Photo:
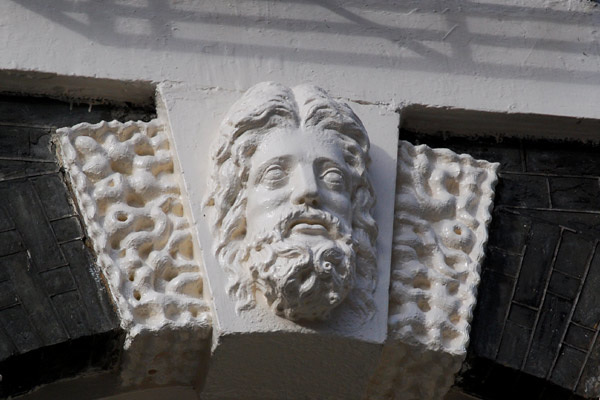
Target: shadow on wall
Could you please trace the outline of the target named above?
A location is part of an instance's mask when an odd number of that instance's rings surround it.
[[[600,7],[586,0],[579,0],[579,11],[503,4],[486,4],[465,0],[437,1],[399,1],[287,0],[276,2],[261,0],[246,0],[231,4],[226,2],[169,2],[162,0],[133,1],[126,3],[116,0],[97,1],[59,0],[44,2],[37,0],[11,0],[18,4],[97,43],[109,46],[253,58],[269,58],[295,61],[467,75],[477,75],[486,77],[583,83],[597,82],[600,77],[600,32]],[[298,36],[281,35],[284,31]],[[316,34],[312,39],[305,34]]]

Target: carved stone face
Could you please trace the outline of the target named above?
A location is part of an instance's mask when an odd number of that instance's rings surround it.
[[[257,148],[252,158],[247,187],[246,232],[247,237],[256,237],[260,234],[272,231],[288,214],[302,207],[324,211],[338,218],[345,232],[349,230],[352,212],[350,194],[351,174],[344,160],[339,141],[332,132],[311,130],[307,131],[296,128],[275,129],[266,134],[265,138]],[[330,230],[326,222],[300,216],[292,222],[294,226],[286,234],[293,236],[303,236],[303,240],[316,241],[331,237]]]
[[[250,89],[232,106],[220,127],[220,135],[215,143],[212,158],[214,167],[205,206],[214,208],[211,229],[215,236],[214,251],[220,266],[230,275],[227,290],[236,300],[236,310],[240,312],[255,307],[263,296],[269,308],[282,317],[294,320],[323,320],[348,296],[350,308],[362,315],[371,315],[373,308],[372,294],[375,286],[376,264],[374,249],[377,228],[371,213],[375,201],[367,173],[369,142],[364,126],[348,106],[331,98],[326,92],[313,86],[290,88],[271,82],[263,82]]]
[[[355,268],[354,252],[350,235],[352,211],[351,202],[351,173],[344,160],[340,142],[335,132],[310,128],[306,130],[288,127],[270,130],[264,137],[252,156],[247,185],[246,226],[246,243],[249,249],[247,262],[241,262],[249,269],[267,300],[277,313],[292,319],[320,319],[326,317],[332,309],[342,301],[350,290]]]

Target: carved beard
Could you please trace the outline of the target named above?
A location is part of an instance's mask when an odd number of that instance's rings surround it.
[[[355,275],[355,256],[354,243],[347,227],[331,214],[318,210],[303,207],[294,211],[280,221],[273,232],[256,236],[243,247],[241,266],[247,268],[256,286],[264,295],[270,307],[276,314],[291,320],[323,320],[328,318],[330,312],[343,301],[352,288]],[[321,224],[327,228],[329,237],[321,236],[307,238],[293,232],[294,225],[307,222]]]

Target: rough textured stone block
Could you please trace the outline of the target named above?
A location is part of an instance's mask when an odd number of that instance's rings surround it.
[[[594,250],[594,255],[591,261],[588,274],[585,280],[576,308],[573,318],[574,321],[589,328],[596,330],[598,321],[600,321],[600,303],[598,300],[598,289],[600,286],[600,251],[598,251],[598,243]]]
[[[35,163],[18,159],[8,160],[4,159],[0,159],[0,181],[5,181],[24,178],[31,176],[49,174],[58,172],[58,165],[51,163]]]
[[[68,292],[59,293],[52,296],[53,307],[56,309],[58,314],[65,325],[69,337],[80,337],[89,335],[93,333],[89,328],[89,321],[85,309],[82,304],[83,299],[82,299],[77,291],[73,290]]]
[[[46,293],[51,296],[78,289],[71,275],[70,268],[66,266],[65,267],[61,267],[47,271],[42,272],[40,275],[43,286]]]
[[[550,196],[553,208],[560,209],[597,211],[600,210],[600,204],[598,204],[598,198],[600,198],[600,186],[598,178],[549,177]]]
[[[575,389],[575,383],[577,382],[581,370],[584,365],[586,358],[585,352],[569,347],[563,346],[552,372],[551,380],[557,384],[564,387]]]
[[[574,232],[565,231],[563,232],[554,267],[555,269],[573,277],[582,278],[586,272],[589,264],[590,255],[594,249],[595,239],[594,237],[574,233]]]
[[[526,357],[529,344],[529,338],[531,334],[531,329],[528,329],[513,322],[510,318],[505,324],[500,346],[495,357],[502,364],[515,369],[520,369]]]
[[[578,145],[570,145],[566,143],[550,143],[542,141],[532,142],[527,142],[525,155],[527,171],[532,172],[569,175],[574,176],[578,175],[587,176],[600,176],[600,167],[598,164],[598,149],[592,146]]]
[[[61,249],[66,258],[71,266],[77,266],[74,268],[70,268],[71,275],[75,282],[82,297],[87,300],[82,303],[88,312],[90,327],[94,332],[102,332],[113,329],[119,324],[113,308],[113,304],[108,300],[110,296],[96,266],[96,260],[91,256],[88,247],[81,241],[73,241],[61,245]]]
[[[579,292],[581,280],[564,274],[558,271],[554,271],[551,276],[549,281],[547,291],[563,296],[570,300],[576,299],[575,298]]]
[[[12,284],[9,280],[0,281],[0,309],[10,308],[11,307],[19,304],[19,300]]]
[[[589,350],[593,342],[595,335],[595,331],[578,325],[573,323],[572,322],[568,329],[566,336],[564,340],[565,343],[585,351]]]
[[[488,269],[513,278],[517,278],[520,270],[523,258],[521,254],[512,254],[502,249],[488,245],[486,259],[486,264]]]
[[[544,294],[545,284],[552,267],[555,251],[561,232],[559,227],[545,223],[539,224],[533,224],[530,234],[530,237],[524,257],[523,263],[514,296],[514,300],[533,307],[538,307]]]
[[[577,392],[582,393],[594,393],[600,390],[600,379],[597,378],[600,376],[600,338],[597,334],[597,337],[578,383],[577,388]]]
[[[48,218],[52,220],[63,218],[73,215],[73,206],[69,199],[68,191],[64,182],[59,175],[55,174],[50,175],[40,176],[30,180],[34,186],[38,196],[42,199],[47,199],[44,203],[44,210]]]
[[[37,160],[55,161],[55,155],[51,143],[52,134],[54,133],[54,129],[44,128],[28,128],[29,136],[29,156]]]
[[[0,155],[6,157],[17,158],[29,156],[29,139],[28,135],[24,133],[22,128],[3,126],[0,129]]]
[[[515,282],[512,278],[496,273],[492,271],[484,270],[479,288],[478,309],[485,309],[486,312],[477,315],[473,322],[473,328],[471,334],[471,347],[475,349],[476,354],[493,359],[495,359],[502,339],[502,327],[510,306],[511,296]],[[489,329],[490,326],[495,326],[497,329]]]
[[[528,329],[533,329],[535,323],[536,317],[536,310],[532,308],[517,304],[518,303],[512,303],[510,309],[508,320],[513,322],[516,324]]]
[[[514,207],[531,208],[549,208],[550,206],[547,178],[538,176],[534,176],[514,174],[501,174],[502,178],[499,182],[497,196],[494,204]]]
[[[540,312],[539,320],[533,335],[531,347],[524,367],[524,371],[540,378],[546,378],[553,368],[554,359],[556,355],[556,351],[547,351],[550,349],[558,349],[568,325],[568,321],[570,311],[573,305],[572,302],[548,293],[546,296]]]
[[[53,232],[44,213],[42,203],[30,181],[19,181],[17,182],[0,182],[0,197],[3,201],[2,207],[8,210],[24,243],[31,255],[32,267],[39,272],[66,264]]]
[[[14,224],[5,211],[0,206],[0,232],[8,230],[14,229]]]
[[[494,211],[492,221],[490,225],[488,247],[493,248],[498,248],[506,252],[513,254],[523,254],[525,245],[532,225],[531,219],[514,211],[504,209],[498,206]],[[496,190],[501,190],[499,186]]]
[[[0,322],[2,322],[6,335],[3,339],[12,344],[14,348],[7,356],[22,353],[26,353],[30,351],[44,346],[44,342],[36,334],[37,330],[29,320],[26,309],[21,304],[0,310]]]
[[[83,231],[78,217],[68,217],[66,218],[52,221],[51,225],[57,241],[60,242],[73,241],[71,240],[81,239],[83,236]]]
[[[51,300],[43,290],[41,286],[41,282],[37,274],[32,274],[28,271],[35,270],[32,266],[32,261],[26,251],[3,257],[3,267],[8,269],[11,281],[14,287],[20,303],[34,327],[33,333],[42,345],[51,345],[68,340],[69,337],[61,321],[56,315],[56,311],[52,305]]]
[[[2,256],[12,254],[24,250],[24,245],[21,239],[19,232],[15,230],[0,232],[0,257]]]

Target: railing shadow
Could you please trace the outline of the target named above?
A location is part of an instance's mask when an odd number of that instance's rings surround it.
[[[484,4],[466,0],[434,1],[392,1],[374,0],[367,3],[368,7],[348,6],[343,1],[327,0],[284,0],[279,3],[293,7],[309,5],[320,13],[310,20],[294,18],[292,11],[282,17],[268,11],[271,4],[263,0],[239,1],[230,13],[211,10],[211,4],[200,3],[192,9],[186,9],[176,3],[162,0],[147,0],[145,5],[124,4],[115,0],[95,1],[54,0],[50,2],[35,0],[10,0],[25,8],[93,41],[107,46],[123,48],[146,48],[166,51],[242,57],[261,57],[296,61],[392,69],[516,79],[585,83],[600,79],[600,62],[585,64],[585,68],[575,69],[588,57],[600,58],[600,47],[596,27],[600,27],[600,9],[588,13],[509,5]],[[578,29],[589,27],[590,37],[573,40],[513,34],[494,34],[468,31],[470,22],[473,18],[486,20],[500,25],[505,21],[512,23],[569,24],[576,24]],[[302,43],[298,46],[289,44],[289,34],[279,38],[269,35],[269,44],[251,42],[245,37],[248,29],[269,32],[307,33],[316,32],[326,38],[341,38],[349,44],[362,39],[380,39],[381,52],[361,51],[355,46],[333,50],[331,44]],[[232,33],[226,37],[239,37],[240,41],[200,37],[206,30],[196,29],[197,37],[182,37],[177,34],[179,24],[231,27]],[[536,52],[556,52],[570,61],[571,67],[534,64],[529,57]],[[480,47],[506,52],[507,58],[499,64],[496,57],[486,57],[485,52],[472,53]],[[405,22],[412,15],[439,22],[416,28]],[[374,10],[384,12],[389,23],[384,25],[369,18]],[[250,16],[238,11],[244,4],[253,6],[263,17]],[[141,20],[147,28],[147,33],[136,32],[132,27]],[[516,62],[509,54],[516,51],[526,52],[526,56]],[[440,51],[441,46],[449,47],[449,51]],[[128,27],[127,20],[137,21]]]

